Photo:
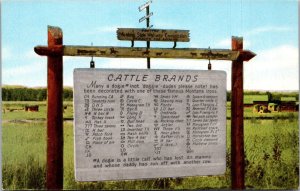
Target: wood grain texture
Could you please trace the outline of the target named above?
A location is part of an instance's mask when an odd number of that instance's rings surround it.
[[[89,56],[100,57],[123,58],[145,58],[149,57],[154,58],[172,58],[195,59],[201,59],[222,60],[236,60],[239,55],[239,51],[235,51],[224,49],[207,49],[185,48],[178,49],[166,48],[149,48],[151,49],[143,48],[111,47],[102,47],[80,46],[64,46],[63,56],[84,56],[91,57]]]
[[[47,109],[47,150],[46,185],[47,189],[52,190],[61,190],[63,187],[63,119],[63,110],[62,100],[63,90],[63,60],[62,55],[49,55],[47,59],[48,64],[47,69]],[[57,27],[48,26],[48,46],[49,50],[62,46],[63,42],[63,37],[61,29]]]
[[[244,123],[243,90],[243,61],[240,56],[237,60],[232,62],[232,85],[231,90],[232,88],[231,112],[231,170],[232,182],[231,180],[233,190],[241,190],[245,189],[245,161],[244,156],[245,158],[244,149]],[[233,37],[232,40],[232,50],[236,50],[243,51],[243,38]]]

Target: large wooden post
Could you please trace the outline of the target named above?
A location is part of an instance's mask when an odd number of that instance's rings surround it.
[[[63,188],[63,120],[62,104],[63,86],[63,60],[62,55],[48,55],[47,77],[48,83],[47,87],[48,91],[47,102],[47,166],[46,185],[47,189],[55,189],[55,190]],[[63,37],[61,28],[48,26],[48,48],[51,49],[63,45]]]
[[[243,122],[244,118],[243,109],[243,58],[239,56],[238,60],[232,61],[232,86],[231,91],[232,89],[231,114],[231,167],[232,185],[232,189],[239,189],[237,190],[245,189],[244,178],[244,169],[245,165],[244,158],[244,127]],[[236,37],[232,37],[232,50],[236,50],[241,51],[243,50],[243,39]]]

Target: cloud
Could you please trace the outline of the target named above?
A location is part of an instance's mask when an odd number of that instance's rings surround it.
[[[252,36],[254,36],[259,35],[264,33],[279,32],[288,32],[293,30],[289,27],[281,26],[263,26],[265,27],[260,27],[250,30],[243,35],[244,37],[244,39],[248,39]],[[220,48],[224,48],[229,49],[231,48],[231,39],[229,38],[224,38],[226,39],[222,39],[218,42],[217,42],[215,46]],[[244,49],[249,49],[250,45],[251,47],[252,45],[251,41],[247,40],[244,40]]]
[[[7,68],[3,68],[2,71],[2,83],[5,84],[17,85],[34,86],[45,86],[46,84],[47,75],[46,70],[47,68],[46,59],[42,60],[44,61],[39,62],[35,62],[28,64],[24,64],[13,67]]]
[[[231,49],[231,39],[229,38],[225,38],[227,39],[223,39],[216,43],[216,47],[220,48]],[[249,49],[250,45],[251,47],[251,42],[248,40],[244,40],[243,43],[244,49]]]
[[[288,32],[293,30],[289,27],[283,26],[265,26],[261,27],[255,28],[245,33],[245,36],[251,36],[258,35],[263,33],[274,32]]]
[[[249,63],[245,62],[244,73],[245,89],[253,89],[276,90],[298,90],[299,84],[299,78],[298,73],[299,69],[298,60],[299,62],[298,53],[298,48],[290,45],[282,45],[270,49],[257,52],[257,56],[252,59]]]
[[[225,47],[229,48],[227,47],[231,47],[231,39],[227,38],[225,39],[223,39],[217,43],[217,46]]]
[[[2,59],[5,60],[11,59],[13,54],[11,48],[9,47],[2,47],[2,53],[1,51],[2,55]]]
[[[41,63],[31,63],[33,64],[23,65],[19,65],[19,66],[6,69],[3,69],[3,74],[4,78],[10,78],[16,76],[20,76],[30,74],[32,74],[36,72],[41,70],[43,66]]]
[[[128,25],[125,27],[123,27],[119,25],[111,25],[113,26],[97,27],[95,29],[87,31],[85,31],[81,34],[88,35],[93,35],[107,33],[116,33],[117,29],[120,28],[133,28],[132,26],[128,26]]]
[[[42,57],[40,56],[34,52],[33,48],[32,50],[29,50],[24,53],[22,57],[24,57],[26,59],[31,59],[29,60],[36,59],[34,60],[39,59]]]
[[[171,28],[169,29],[173,28],[176,28],[176,24],[169,22],[155,21],[153,22],[154,28],[168,28],[166,29]]]
[[[116,26],[108,26],[106,27],[99,27],[95,29],[97,33],[98,32],[101,33],[105,33],[116,32],[117,28],[120,28]]]
[[[3,59],[2,68],[2,83],[5,84],[17,85],[34,86],[45,86],[46,84],[46,77],[47,61],[46,57],[42,57],[36,54],[33,50],[34,49],[29,49],[29,50],[22,52],[18,52],[13,56],[13,60],[11,60]]]

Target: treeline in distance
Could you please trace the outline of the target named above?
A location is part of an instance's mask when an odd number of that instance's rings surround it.
[[[47,89],[45,88],[31,88],[19,86],[5,86],[3,87],[2,88],[2,101],[45,101],[47,98]],[[63,89],[63,100],[68,101],[74,100],[73,99],[73,92],[72,88],[68,88],[66,87],[64,88]]]

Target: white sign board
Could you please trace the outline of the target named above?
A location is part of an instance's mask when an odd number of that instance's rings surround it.
[[[75,69],[74,72],[75,140],[75,180],[82,181],[118,180],[206,175],[216,175],[225,173],[226,165],[226,73],[222,71],[170,70],[129,70],[97,69]]]

